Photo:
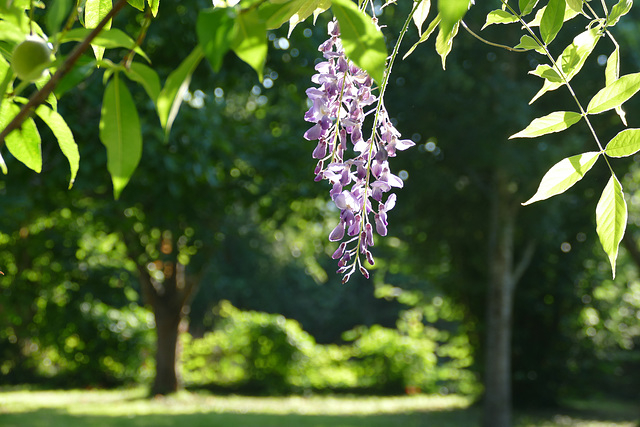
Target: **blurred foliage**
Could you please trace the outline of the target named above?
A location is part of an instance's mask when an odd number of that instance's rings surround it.
[[[425,328],[417,311],[406,311],[398,323],[398,329],[385,328],[379,325],[368,327],[362,326],[344,333],[344,339],[351,344],[318,344],[313,337],[303,330],[298,322],[278,314],[239,310],[225,300],[211,314],[216,328],[199,339],[185,333],[183,340],[182,366],[185,385],[193,387],[204,387],[219,390],[268,393],[344,391],[374,393],[439,393],[459,392],[470,394],[478,391],[478,384],[468,368],[471,364],[469,343],[462,340],[448,340],[440,345],[446,334],[431,327]]]
[[[78,386],[91,385],[110,386],[143,379],[151,373],[143,368],[150,351],[153,323],[151,313],[137,305],[138,293],[129,285],[131,272],[122,245],[114,235],[107,234],[94,223],[90,213],[86,212],[79,214],[68,208],[63,208],[38,217],[16,229],[5,228],[0,234],[0,259],[5,275],[0,282],[0,370],[5,383],[45,380],[61,386]]]

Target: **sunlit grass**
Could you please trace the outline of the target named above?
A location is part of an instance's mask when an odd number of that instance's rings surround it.
[[[224,413],[256,413],[280,415],[293,414],[316,415],[369,415],[403,413],[419,411],[435,411],[465,409],[471,404],[471,399],[460,396],[433,396],[419,395],[396,397],[301,396],[275,397],[217,396],[206,394],[183,392],[167,397],[146,398],[146,388],[111,390],[31,391],[27,390],[6,392],[0,392],[0,413],[11,413],[27,412],[42,408],[50,408],[63,409],[70,414],[116,415],[173,414],[181,414],[199,412]]]
[[[183,392],[167,397],[147,398],[145,388],[106,390],[41,391],[24,389],[0,389],[0,427],[23,426],[44,427],[109,426],[128,427],[158,426],[281,427],[385,427],[390,426],[413,427],[474,427],[479,425],[480,409],[468,398],[460,396],[429,396],[421,395],[390,397],[332,396],[251,397],[241,396],[215,396],[210,394]],[[516,427],[636,427],[639,414],[633,411],[615,410],[610,418],[603,416],[606,408],[599,410],[597,416],[588,410],[594,407],[588,405],[577,410],[553,413],[518,414]]]

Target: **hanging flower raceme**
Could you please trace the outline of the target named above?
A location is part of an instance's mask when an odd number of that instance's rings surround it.
[[[374,245],[373,231],[384,237],[387,233],[387,213],[395,206],[396,194],[385,196],[393,187],[401,188],[404,182],[390,171],[388,158],[395,156],[398,150],[404,150],[416,144],[409,140],[400,140],[400,134],[392,124],[381,100],[372,93],[374,82],[370,76],[347,59],[343,50],[337,22],[331,21],[328,27],[330,38],[318,47],[326,61],[316,64],[316,73],[311,79],[317,86],[306,90],[311,106],[305,115],[305,120],[314,124],[304,135],[305,139],[318,141],[312,155],[318,162],[315,169],[316,181],[327,180],[331,185],[330,196],[340,212],[340,220],[329,236],[330,241],[342,241],[332,257],[338,260],[338,273],[344,274],[342,282],[346,283],[357,268],[367,279],[369,275],[363,260],[373,266],[374,260],[369,248]],[[374,113],[372,134],[365,140],[363,129],[365,119],[370,113]]]

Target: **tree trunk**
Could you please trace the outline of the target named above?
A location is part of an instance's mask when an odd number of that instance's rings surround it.
[[[518,265],[514,270],[515,227],[518,204],[513,202],[508,190],[508,182],[504,176],[498,176],[491,196],[488,259],[489,271],[486,316],[487,333],[486,331],[485,372],[484,384],[485,388],[483,418],[483,427],[510,427],[512,423],[511,360],[511,345],[514,296],[516,285],[524,271],[529,265],[534,249],[533,242],[528,245]]]
[[[151,306],[155,316],[157,338],[156,359],[156,374],[151,391],[152,395],[160,394],[164,395],[178,391],[181,386],[178,373],[177,364],[179,357],[179,335],[183,331],[192,298],[197,288],[198,280],[186,280],[185,266],[179,263],[163,262],[164,279],[161,283],[153,279],[145,264],[138,263],[138,269],[144,298]]]
[[[182,311],[182,307],[175,307],[175,301],[171,301],[166,298],[159,298],[156,304],[153,308],[156,325],[157,344],[156,353],[156,374],[151,391],[153,395],[160,394],[164,395],[175,392],[179,389],[180,385],[177,369],[177,362],[179,354],[178,342],[180,325],[183,319]]]

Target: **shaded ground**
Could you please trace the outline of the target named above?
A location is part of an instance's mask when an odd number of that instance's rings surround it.
[[[473,427],[479,424],[479,408],[470,406],[471,400],[458,396],[429,396],[377,397],[318,396],[308,397],[261,398],[232,396],[222,397],[186,392],[167,398],[146,399],[144,388],[108,391],[94,390],[51,391],[34,391],[14,389],[0,390],[0,426],[6,427],[21,426],[45,427],[106,426],[128,427],[160,426],[281,427],[383,427],[391,426],[414,427]],[[543,427],[562,426],[597,427],[636,427],[640,416],[640,410],[630,405],[591,405],[580,402],[566,411],[519,414],[517,427],[539,426]]]

